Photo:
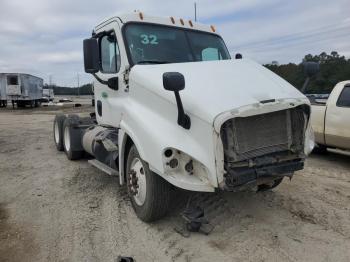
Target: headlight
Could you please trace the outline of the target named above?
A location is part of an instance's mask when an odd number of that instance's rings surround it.
[[[305,155],[309,155],[311,153],[315,146],[315,139],[313,129],[312,129],[310,121],[309,120],[308,126],[305,133],[304,150]]]

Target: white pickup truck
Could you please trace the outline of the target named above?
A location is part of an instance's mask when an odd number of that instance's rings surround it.
[[[324,151],[328,148],[337,148],[343,150],[350,150],[350,81],[344,81],[338,83],[334,88],[328,99],[325,103],[313,103],[312,108],[311,121],[315,136],[315,140],[317,144],[316,150],[320,152]]]
[[[213,27],[179,19],[151,17],[139,12],[113,17],[101,23],[94,28],[91,38],[84,40],[84,55],[85,71],[94,75],[95,111],[91,118],[81,118],[75,115],[57,115],[54,122],[54,139],[58,150],[65,151],[69,159],[79,159],[84,151],[96,158],[88,162],[111,175],[117,175],[121,185],[126,185],[134,209],[138,217],[144,221],[153,221],[165,215],[170,203],[172,187],[193,191],[212,192],[219,190],[237,191],[248,187],[260,190],[270,189],[278,185],[284,177],[291,177],[295,171],[303,169],[305,157],[312,151],[314,142],[309,122],[311,108],[309,100],[294,87],[261,65],[237,55],[238,59],[232,60],[223,40]]]

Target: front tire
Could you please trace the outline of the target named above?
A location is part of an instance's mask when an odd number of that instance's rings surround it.
[[[271,190],[275,188],[279,185],[280,185],[283,180],[283,178],[280,178],[275,180],[270,184],[264,184],[258,185],[258,190],[259,192],[263,191],[267,191]]]
[[[316,145],[313,150],[313,153],[320,154],[326,154],[328,153],[327,148],[325,145],[317,144]]]
[[[169,208],[170,203],[171,189],[170,184],[158,175],[149,170],[148,164],[142,160],[137,150],[135,145],[133,145],[130,150],[128,155],[126,168],[128,193],[130,197],[133,208],[137,216],[144,222],[151,222],[159,219],[165,216]]]

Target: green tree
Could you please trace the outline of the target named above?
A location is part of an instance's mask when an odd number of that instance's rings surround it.
[[[301,88],[306,77],[304,74],[302,62],[312,61],[320,63],[320,72],[311,78],[309,85],[308,85],[306,93],[330,93],[337,82],[346,80],[350,80],[350,59],[346,59],[344,56],[340,56],[337,51],[333,51],[329,54],[323,51],[320,55],[315,55],[309,54],[305,55],[300,64],[291,63],[283,65],[265,65],[266,67],[280,76],[297,88],[299,89]]]

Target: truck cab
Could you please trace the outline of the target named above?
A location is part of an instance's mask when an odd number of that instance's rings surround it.
[[[96,119],[91,121],[77,117],[57,116],[54,122],[54,137],[57,148],[66,152],[69,159],[79,158],[83,150],[95,157],[91,164],[110,174],[118,175],[120,184],[126,184],[136,214],[144,221],[152,221],[165,215],[170,202],[171,188],[175,187],[191,191],[212,192],[218,190],[237,191],[249,188],[261,190],[271,189],[279,184],[284,177],[292,177],[294,172],[303,168],[304,160],[313,148],[313,135],[309,124],[310,108],[309,100],[295,88],[264,67],[248,59],[232,59],[223,40],[214,27],[171,17],[166,18],[152,17],[139,12],[113,17],[94,27],[91,38],[84,40],[84,57],[85,71],[94,76],[95,110]]]

